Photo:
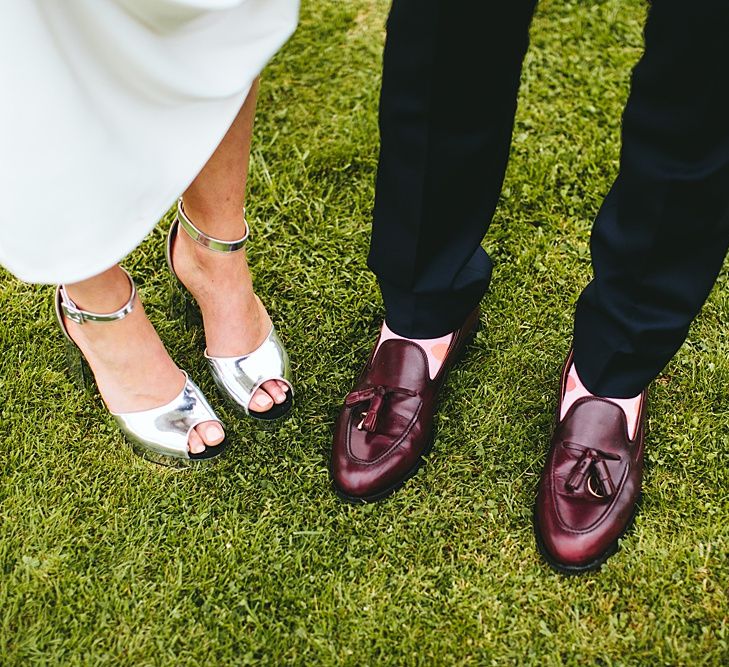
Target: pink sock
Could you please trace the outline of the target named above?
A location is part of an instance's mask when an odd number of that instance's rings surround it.
[[[426,339],[413,339],[402,337],[390,330],[385,321],[383,324],[378,344],[378,348],[384,341],[393,339],[408,340],[417,344],[424,350],[427,356],[430,378],[433,379],[439,370],[445,357],[454,334],[450,333],[438,338]]]
[[[565,393],[563,397],[561,409],[560,420],[563,419],[570,407],[580,398],[593,396],[583,384],[578,375],[574,363],[570,368],[566,382]],[[632,441],[635,436],[641,404],[641,395],[625,399],[615,398],[606,398],[623,410],[627,420],[629,436]]]

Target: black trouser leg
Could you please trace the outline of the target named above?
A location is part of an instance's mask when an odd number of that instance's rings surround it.
[[[724,0],[695,0],[689,3],[672,0],[655,0],[646,23],[646,51],[634,71],[630,96],[623,116],[623,142],[619,175],[596,220],[591,238],[594,278],[578,300],[575,321],[575,364],[584,382],[593,393],[616,397],[636,396],[662,369],[683,343],[691,322],[705,301],[720,270],[729,245],[729,84],[729,3]]]
[[[497,202],[508,157],[522,61],[528,42],[528,29],[536,0],[394,0],[389,18],[380,107],[381,145],[369,265],[378,277],[385,304],[387,324],[399,334],[411,337],[437,337],[457,328],[482,297],[490,281],[491,261],[479,245],[488,227]]]

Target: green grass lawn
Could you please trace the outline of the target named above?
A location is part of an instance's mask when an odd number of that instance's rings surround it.
[[[296,414],[275,430],[262,430],[227,410],[205,369],[198,339],[168,317],[169,277],[164,265],[163,242],[169,216],[125,263],[135,276],[152,319],[175,359],[198,380],[227,423],[236,447],[221,465],[199,472],[172,472],[134,457],[96,396],[80,393],[66,375],[62,338],[52,318],[51,288],[23,285],[3,273],[0,280],[0,571],[0,665],[198,665],[208,664],[388,665],[717,665],[729,663],[729,277],[725,270],[682,350],[651,388],[645,495],[634,529],[601,572],[578,578],[557,576],[539,559],[532,534],[531,510],[549,439],[558,369],[569,346],[574,299],[590,277],[588,230],[618,168],[620,116],[632,67],[641,53],[644,4],[638,0],[544,0],[534,21],[504,192],[485,245],[496,261],[493,285],[483,304],[485,327],[445,391],[435,448],[426,467],[389,501],[370,506],[343,505],[331,492],[327,467],[333,419],[376,334],[383,313],[376,283],[365,267],[378,144],[376,111],[387,0],[309,0],[304,5],[300,30],[265,72],[255,138],[249,206],[253,235],[249,249],[257,288],[290,348],[298,387]]]

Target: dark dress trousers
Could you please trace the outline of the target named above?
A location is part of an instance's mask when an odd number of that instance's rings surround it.
[[[620,172],[594,223],[591,243],[594,278],[577,301],[574,335],[575,363],[584,382],[593,393],[617,397],[636,396],[676,353],[716,279],[729,243],[729,0],[653,0],[645,29],[645,52],[633,72],[630,95],[624,112]],[[508,157],[522,63],[535,2],[531,0],[394,0],[388,20],[380,110],[381,145],[369,266],[376,273],[384,299],[388,326],[407,337],[437,337],[459,327],[488,289],[492,263],[481,246],[499,196]]]

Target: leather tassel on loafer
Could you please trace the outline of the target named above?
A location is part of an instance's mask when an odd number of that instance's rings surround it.
[[[222,424],[200,390],[189,378],[185,372],[181,371],[185,376],[185,384],[179,395],[165,405],[147,410],[124,413],[116,413],[109,411],[136,453],[146,459],[159,464],[174,467],[187,467],[196,462],[213,459],[224,453],[228,446],[227,438],[216,446],[206,446],[204,451],[196,454],[189,452],[189,437],[193,428],[202,423],[212,421]],[[127,272],[131,288],[131,296],[125,305],[117,311],[107,314],[92,313],[78,308],[70,298],[62,285],[57,287],[55,297],[55,309],[59,325],[66,338],[69,367],[74,378],[88,388],[93,376],[79,349],[69,335],[64,318],[79,324],[90,322],[105,323],[122,319],[132,312],[137,290],[131,277]]]
[[[292,377],[288,354],[273,325],[268,335],[257,349],[245,355],[230,357],[216,357],[204,352],[214,380],[223,395],[236,407],[252,418],[264,421],[271,421],[287,415],[293,404],[293,394]],[[178,302],[183,300],[185,319],[188,325],[202,322],[197,305],[191,295],[177,278],[172,259],[172,248],[179,229],[183,229],[195,242],[213,251],[223,253],[235,252],[243,249],[249,235],[248,224],[243,238],[233,241],[223,241],[209,236],[197,228],[185,213],[181,198],[178,203],[178,213],[169,230],[166,255],[169,268],[175,279],[179,293],[174,297]],[[284,382],[288,387],[285,401],[280,404],[274,404],[269,410],[260,412],[250,409],[251,399],[256,392],[266,381],[277,380]]]

